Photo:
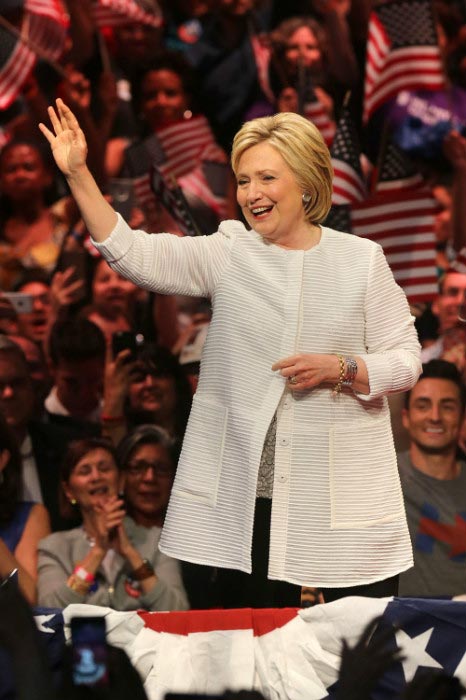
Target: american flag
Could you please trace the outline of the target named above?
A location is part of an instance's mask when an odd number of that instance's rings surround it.
[[[438,286],[436,264],[436,239],[434,231],[434,217],[438,210],[438,206],[429,189],[423,187],[403,190],[376,193],[364,202],[357,203],[351,207],[351,227],[354,234],[366,237],[379,243],[383,249],[396,281],[404,290],[409,301],[415,303],[432,300],[438,292]]]
[[[207,120],[204,116],[200,115],[191,119],[162,128],[144,142],[129,148],[127,152],[127,161],[129,174],[134,180],[134,187],[137,200],[150,219],[156,208],[156,201],[152,190],[150,172],[153,165],[157,165],[167,182],[175,178],[183,191],[193,194],[214,211],[219,219],[223,219],[226,211],[226,193],[227,187],[226,178],[213,178],[217,180],[224,179],[223,191],[219,191],[210,177],[209,164],[216,164],[221,169],[228,170],[225,153],[216,143]]]
[[[346,653],[346,659],[370,669],[375,684],[370,696],[374,700],[405,697],[447,697],[447,692],[439,694],[431,684],[424,694],[426,673],[442,671],[466,684],[466,605],[464,600],[408,598],[371,598],[353,597],[303,610],[287,608],[176,611],[163,613],[140,611],[121,612],[96,606],[70,605],[63,610],[41,608],[34,611],[36,625],[51,668],[62,670],[63,652],[72,617],[94,615],[105,616],[108,644],[124,649],[140,673],[149,700],[157,700],[169,693],[204,694],[207,687],[215,697],[234,691],[244,691],[238,695],[259,693],[280,700],[299,697],[308,699],[367,696],[360,667],[344,676],[340,672],[344,641],[352,653]],[[11,661],[5,656],[0,671],[0,678],[11,680]],[[391,663],[380,663],[384,650],[399,652],[401,657]],[[361,637],[371,622],[374,631],[362,651]],[[416,692],[407,685],[414,681],[423,683]],[[186,659],[183,665],[173,663],[173,659]],[[448,697],[458,697],[451,692]]]
[[[175,219],[184,234],[193,236],[200,234],[197,225],[192,215],[188,204],[184,196],[182,189],[177,185],[170,186],[166,181],[160,168],[153,165],[150,184],[151,190],[157,198]]]
[[[418,169],[409,156],[402,150],[391,140],[389,139],[383,148],[380,169],[374,170],[375,190],[379,192],[384,192],[420,186],[424,181],[422,176]]]
[[[69,18],[60,0],[17,0],[14,5],[10,4],[8,10],[18,10],[22,11],[21,25],[18,29],[22,39],[14,34],[4,27],[0,27],[0,109],[6,109],[15,99],[35,64],[38,57],[54,61],[59,58],[63,50],[69,24]]]
[[[438,210],[438,205],[430,190],[424,186],[421,177],[393,144],[389,144],[385,151],[375,192],[367,199],[344,203],[337,207],[333,205],[325,225],[373,240],[381,245],[397,282],[404,290],[408,299],[412,303],[430,301],[437,295],[438,285],[436,265],[436,239],[434,229],[434,218]]]
[[[114,27],[123,25],[129,22],[138,22],[142,24],[156,28],[161,26],[163,22],[160,9],[157,2],[137,0],[94,0],[93,11],[94,20],[98,27]]]
[[[335,125],[324,105],[319,100],[314,93],[312,99],[304,104],[303,115],[317,127],[322,135],[327,146],[330,147],[333,141],[336,129]]]
[[[332,203],[336,205],[347,204],[363,200],[366,196],[366,188],[360,162],[361,151],[357,129],[349,109],[346,105],[342,111],[337,127],[336,133],[331,148],[332,163],[334,171]]]
[[[371,238],[381,244],[396,280],[403,288],[410,302],[415,303],[432,300],[438,292],[438,280],[436,262],[435,216],[438,212],[438,204],[417,168],[410,158],[388,138],[384,147],[374,195],[359,206],[353,209],[352,216],[353,233]]]
[[[445,82],[431,4],[430,0],[376,0],[375,5],[370,17],[367,43],[363,117],[366,122],[379,107],[394,97],[402,90],[414,90],[423,89],[436,90],[445,88]]]

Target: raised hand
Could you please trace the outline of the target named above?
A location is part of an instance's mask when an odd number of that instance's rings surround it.
[[[85,137],[75,116],[59,97],[56,101],[56,109],[51,106],[47,109],[51,122],[53,128],[53,132],[42,123],[39,124],[39,128],[49,142],[57,165],[65,176],[71,176],[77,173],[86,163],[87,151],[87,146]]]

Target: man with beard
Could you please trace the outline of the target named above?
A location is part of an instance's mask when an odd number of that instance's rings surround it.
[[[444,360],[433,360],[423,365],[423,371],[417,383],[407,396],[402,418],[410,438],[409,450],[398,455],[398,462],[414,555],[414,567],[400,575],[399,594],[403,596],[420,597],[451,596],[466,593],[466,463],[458,459],[457,442],[465,407],[465,389],[456,366]]]

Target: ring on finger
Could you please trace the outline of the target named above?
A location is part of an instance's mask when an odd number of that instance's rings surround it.
[[[292,384],[294,385],[298,383],[298,379],[297,379],[296,375],[291,375],[288,380],[290,384]]]

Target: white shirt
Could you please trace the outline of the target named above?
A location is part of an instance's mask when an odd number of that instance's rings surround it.
[[[58,396],[57,389],[54,385],[43,403],[46,409],[50,414],[62,416],[69,416],[71,415],[67,408],[63,405]],[[83,418],[83,420],[91,422],[100,422],[101,404],[99,404],[92,412]]]

